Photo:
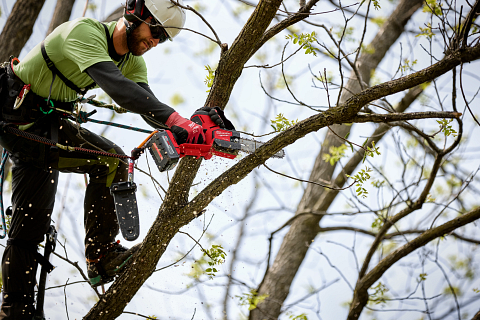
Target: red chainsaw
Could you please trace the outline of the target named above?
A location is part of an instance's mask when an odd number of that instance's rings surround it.
[[[205,134],[206,140],[203,144],[196,144],[186,143],[178,145],[173,133],[169,130],[160,130],[152,135],[146,146],[149,150],[157,166],[161,172],[174,168],[180,159],[185,156],[193,156],[197,158],[202,157],[208,160],[214,155],[229,159],[233,159],[238,155],[238,151],[243,151],[248,153],[252,153],[264,143],[240,137],[240,133],[234,130],[223,129],[214,123],[207,112],[199,110],[192,116],[190,120],[202,126]],[[279,158],[284,158],[284,152],[282,149],[273,156]]]

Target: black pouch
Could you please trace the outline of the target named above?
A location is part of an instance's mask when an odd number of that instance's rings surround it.
[[[38,107],[33,100],[33,93],[27,94],[19,108],[14,109],[14,105],[17,98],[24,86],[23,81],[16,76],[10,66],[10,63],[4,63],[0,71],[0,83],[1,89],[0,93],[1,109],[0,117],[2,121],[9,123],[22,124],[34,122],[38,117],[38,112],[32,112],[39,108]]]

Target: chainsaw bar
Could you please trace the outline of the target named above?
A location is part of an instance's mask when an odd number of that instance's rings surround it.
[[[247,153],[254,153],[256,150],[258,148],[264,144],[265,143],[249,139],[244,138],[240,138],[240,142],[241,146],[240,150]],[[280,158],[284,158],[285,154],[284,150],[280,150],[271,157]]]

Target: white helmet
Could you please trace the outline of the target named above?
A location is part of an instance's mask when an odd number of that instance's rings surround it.
[[[173,3],[169,0],[145,0],[145,5],[158,22],[163,26],[169,35],[171,39],[175,37],[181,30],[185,24],[186,19],[186,15],[184,10]],[[180,5],[184,5],[183,4],[182,0],[177,1]]]
[[[165,29],[169,36],[170,40],[178,34],[184,26],[186,19],[185,10],[177,6],[169,0],[128,0],[125,7],[124,18],[133,24],[128,28],[127,33],[137,27],[141,22],[149,18],[147,17],[153,16]],[[182,0],[176,0],[181,5],[183,5]]]

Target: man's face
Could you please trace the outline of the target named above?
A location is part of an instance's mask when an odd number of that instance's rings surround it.
[[[141,23],[138,27],[133,30],[133,31],[127,39],[127,45],[129,50],[133,55],[138,56],[142,55],[153,47],[157,46],[159,40],[152,37],[149,26],[145,23]],[[145,22],[149,23],[150,18]]]

